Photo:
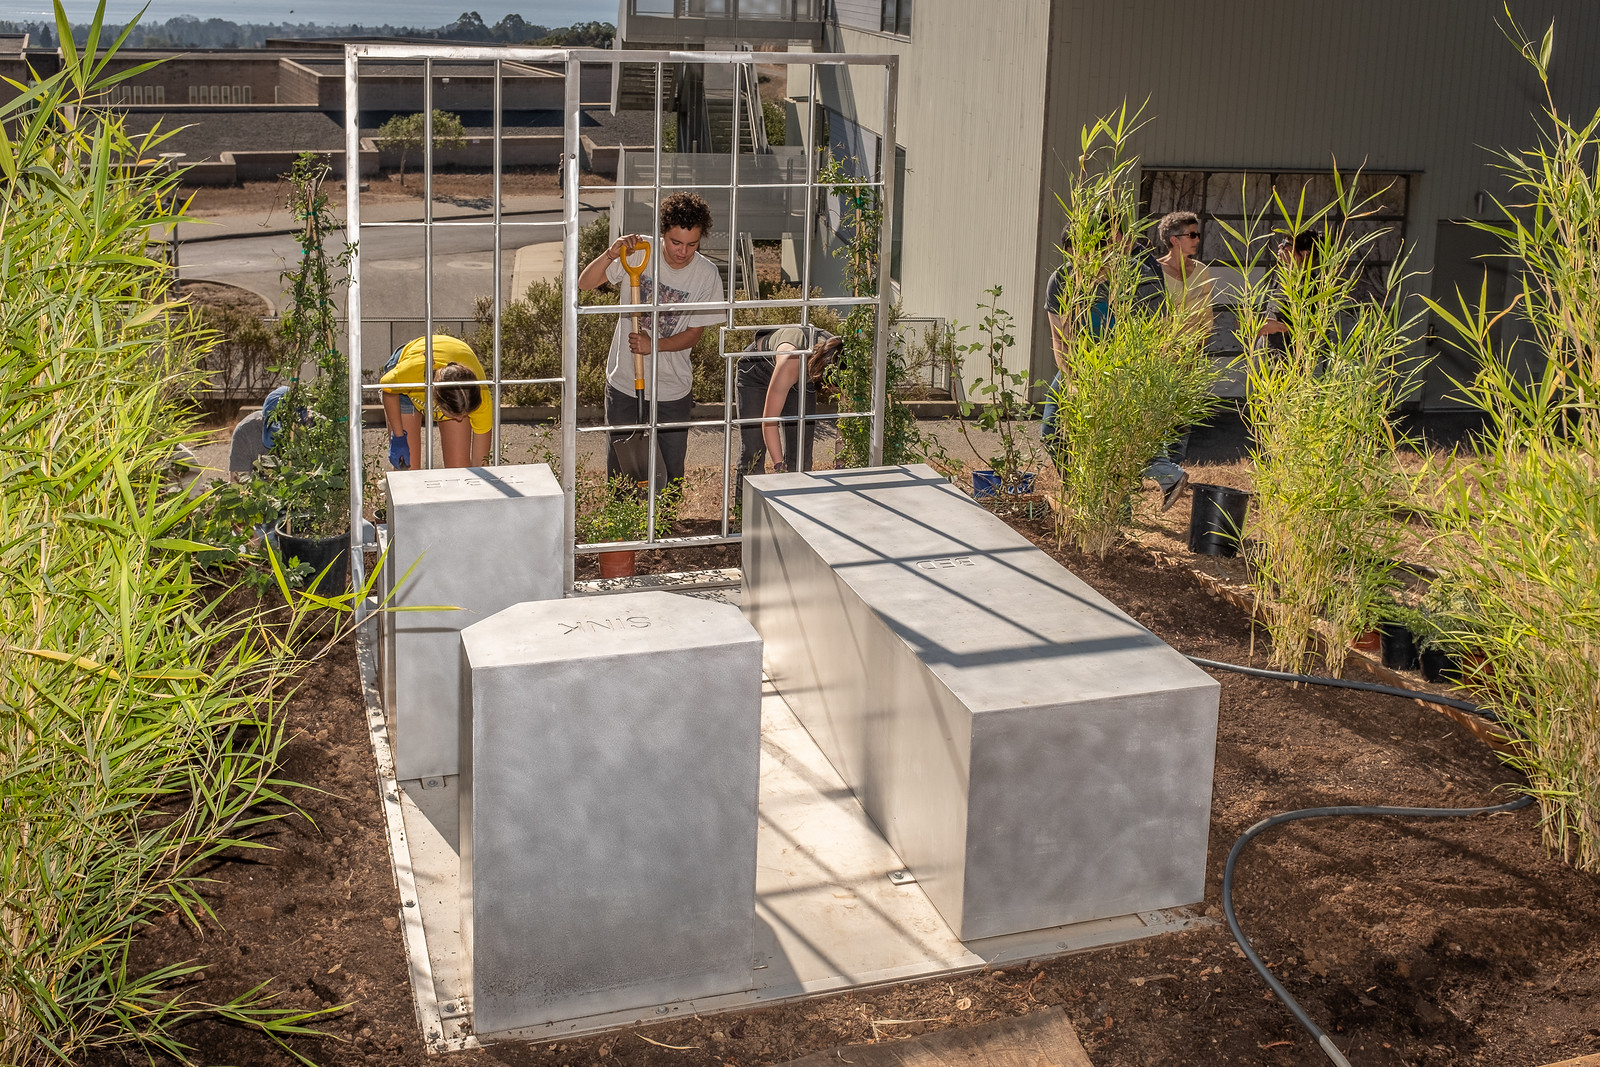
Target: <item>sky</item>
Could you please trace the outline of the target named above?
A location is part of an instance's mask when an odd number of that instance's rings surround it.
[[[186,13],[201,19],[220,18],[239,23],[293,23],[391,25],[434,27],[452,23],[463,11],[476,10],[490,26],[512,10],[534,25],[560,26],[585,21],[617,22],[618,0],[529,0],[516,6],[486,4],[481,0],[283,0],[149,0],[144,21],[163,21]],[[51,0],[0,0],[0,19],[23,21],[54,20]],[[145,0],[107,0],[107,22],[118,24],[125,22],[146,6]],[[87,0],[67,0],[65,7],[71,22],[89,22],[96,6]]]

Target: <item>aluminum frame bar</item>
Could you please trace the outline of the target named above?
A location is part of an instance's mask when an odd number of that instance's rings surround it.
[[[347,370],[348,411],[348,448],[347,463],[351,512],[349,568],[354,589],[359,590],[365,586],[365,564],[363,528],[364,511],[363,492],[364,485],[362,428],[363,386],[359,369],[361,346],[361,295],[359,284],[350,284],[346,294],[346,327],[349,339]],[[359,83],[356,59],[347,47],[345,58],[346,184],[347,235],[350,242],[349,279],[358,280],[360,275],[360,246],[357,238],[360,226],[359,154],[360,150]],[[368,616],[367,605],[364,598],[355,607],[358,624]]]
[[[507,386],[560,386],[561,479],[568,543],[574,543],[577,434],[647,429],[655,441],[663,430],[722,428],[724,436],[721,534],[683,538],[657,538],[655,496],[651,493],[645,544],[675,547],[739,540],[729,529],[734,479],[734,431],[747,425],[797,423],[803,440],[819,422],[861,418],[873,420],[874,459],[881,456],[886,394],[883,384],[889,334],[885,322],[893,291],[886,268],[892,243],[894,96],[898,88],[897,56],[879,53],[791,53],[782,58],[787,65],[808,67],[808,118],[801,136],[806,181],[741,181],[741,124],[757,119],[734,107],[728,184],[663,182],[661,130],[665,64],[728,65],[742,73],[763,57],[751,51],[613,50],[444,45],[427,46],[366,44],[345,46],[347,175],[358,175],[361,61],[402,60],[421,63],[424,77],[423,219],[367,223],[368,228],[424,229],[424,272],[422,321],[426,363],[432,368],[434,334],[439,324],[434,303],[435,227],[486,226],[493,228],[493,344],[486,376],[470,384],[486,387],[492,396],[491,466],[503,460],[503,423],[500,408]],[[736,358],[720,343],[728,378],[721,419],[661,423],[655,394],[659,369],[660,343],[651,329],[649,424],[636,426],[577,426],[577,326],[581,316],[639,314],[659,318],[664,305],[655,286],[647,304],[581,306],[577,289],[577,233],[585,193],[650,192],[658,208],[662,195],[677,190],[728,190],[730,247],[737,242],[740,196],[744,190],[804,188],[806,223],[800,234],[802,295],[793,299],[736,299],[732,266],[724,302],[672,304],[673,312],[716,311],[731,330],[736,309],[797,309],[801,326],[810,326],[813,304],[840,308],[874,305],[878,311],[872,405],[869,411],[811,413],[802,394],[800,414],[741,419],[736,412]],[[818,68],[825,67],[879,67],[886,71],[884,126],[880,140],[881,170],[876,180],[840,182],[849,188],[873,189],[890,208],[880,231],[880,282],[877,295],[811,297],[812,259],[816,246]],[[494,69],[493,163],[494,205],[488,216],[437,217],[433,207],[433,80],[435,63],[492,62]],[[503,201],[504,67],[505,63],[544,63],[565,69],[562,166],[567,190],[559,220],[526,217],[550,212],[505,213]],[[583,186],[579,157],[580,84],[585,64],[612,67],[623,62],[654,64],[656,77],[652,183],[645,185]],[[507,378],[504,373],[504,231],[508,226],[563,230],[561,377]],[[383,393],[383,384],[361,382],[353,354],[362,351],[359,181],[347,181],[347,219],[352,252],[348,329],[351,353],[350,406],[351,510],[358,517],[364,506],[361,478],[361,413],[367,393]],[[572,590],[575,554],[606,550],[601,546],[573,544],[564,566],[565,589]],[[430,373],[423,384],[423,423],[432,430],[435,387]],[[437,463],[432,432],[425,434],[419,458],[425,470]],[[359,521],[352,532],[354,574],[361,576]],[[657,249],[661,239],[658,209],[649,233]],[[649,460],[654,481],[655,449]]]

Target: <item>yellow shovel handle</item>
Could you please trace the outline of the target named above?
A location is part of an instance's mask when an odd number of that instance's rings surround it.
[[[637,265],[633,264],[629,258],[633,250],[625,246],[620,257],[621,264],[630,281],[630,303],[638,303],[640,299],[639,289],[644,271],[650,260],[651,254],[651,245],[642,239],[636,248],[643,248],[643,257]],[[635,353],[635,390],[641,392],[644,388],[643,361],[642,354]],[[639,316],[635,312],[632,316],[632,332],[639,332]]]
[[[636,289],[640,286],[643,273],[651,258],[651,248],[648,242],[641,240],[637,248],[642,248],[643,256],[640,262],[635,266],[629,258],[633,250],[624,247],[620,259],[622,267],[630,279],[632,287]]]

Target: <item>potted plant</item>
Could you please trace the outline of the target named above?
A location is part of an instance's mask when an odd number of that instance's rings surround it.
[[[634,542],[645,540],[649,527],[649,496],[639,492],[637,486],[625,476],[619,475],[604,483],[593,483],[580,487],[577,535],[581,543]],[[681,498],[681,483],[671,483],[655,494],[655,528],[658,536],[670,533]],[[601,578],[627,577],[636,574],[636,549],[598,552]]]
[[[1003,288],[998,285],[986,290],[990,300],[977,306],[982,314],[978,327],[983,338],[954,346],[953,368],[959,380],[967,356],[981,356],[986,365],[983,375],[961,389],[959,430],[974,454],[988,466],[973,472],[974,497],[989,498],[999,493],[1015,495],[1032,493],[1034,473],[1030,468],[1035,458],[1033,449],[1019,441],[1019,424],[1027,421],[1033,413],[1033,405],[1025,397],[1031,383],[1028,373],[1007,368],[1005,356],[1015,344],[1012,315],[998,304]],[[978,429],[999,435],[999,449],[986,457],[970,435],[968,420],[975,415]],[[958,325],[953,328],[959,333],[967,327]]]
[[[347,577],[350,522],[348,415],[348,367],[338,348],[333,293],[343,280],[335,281],[335,269],[347,265],[349,248],[330,258],[323,244],[336,225],[323,185],[331,172],[327,164],[309,152],[296,159],[290,175],[289,213],[299,222],[300,263],[282,274],[291,295],[279,328],[284,364],[279,370],[291,383],[267,418],[272,427],[272,447],[258,464],[256,483],[269,502],[268,540],[287,570],[299,577],[318,576],[312,591],[324,595],[343,591]]]
[[[1431,682],[1461,683],[1467,668],[1480,667],[1482,661],[1480,620],[1482,614],[1472,596],[1458,583],[1445,576],[1434,580],[1421,599],[1420,607],[1427,620],[1428,631],[1419,642],[1419,656],[1424,677]]]
[[[1420,668],[1419,643],[1435,630],[1428,617],[1417,609],[1395,601],[1386,601],[1378,606],[1377,615],[1381,660],[1384,667],[1395,670],[1414,670]]]

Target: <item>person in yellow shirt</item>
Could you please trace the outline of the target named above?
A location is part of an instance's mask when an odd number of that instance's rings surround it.
[[[443,467],[481,466],[487,461],[492,433],[492,416],[483,385],[454,384],[485,380],[481,363],[465,341],[445,335],[433,335],[432,344],[434,419],[439,428]],[[419,440],[427,392],[422,370],[427,356],[425,338],[418,338],[396,349],[385,365],[380,380],[385,387],[382,393],[385,421],[390,437],[389,461],[398,471],[413,467],[411,444]]]

